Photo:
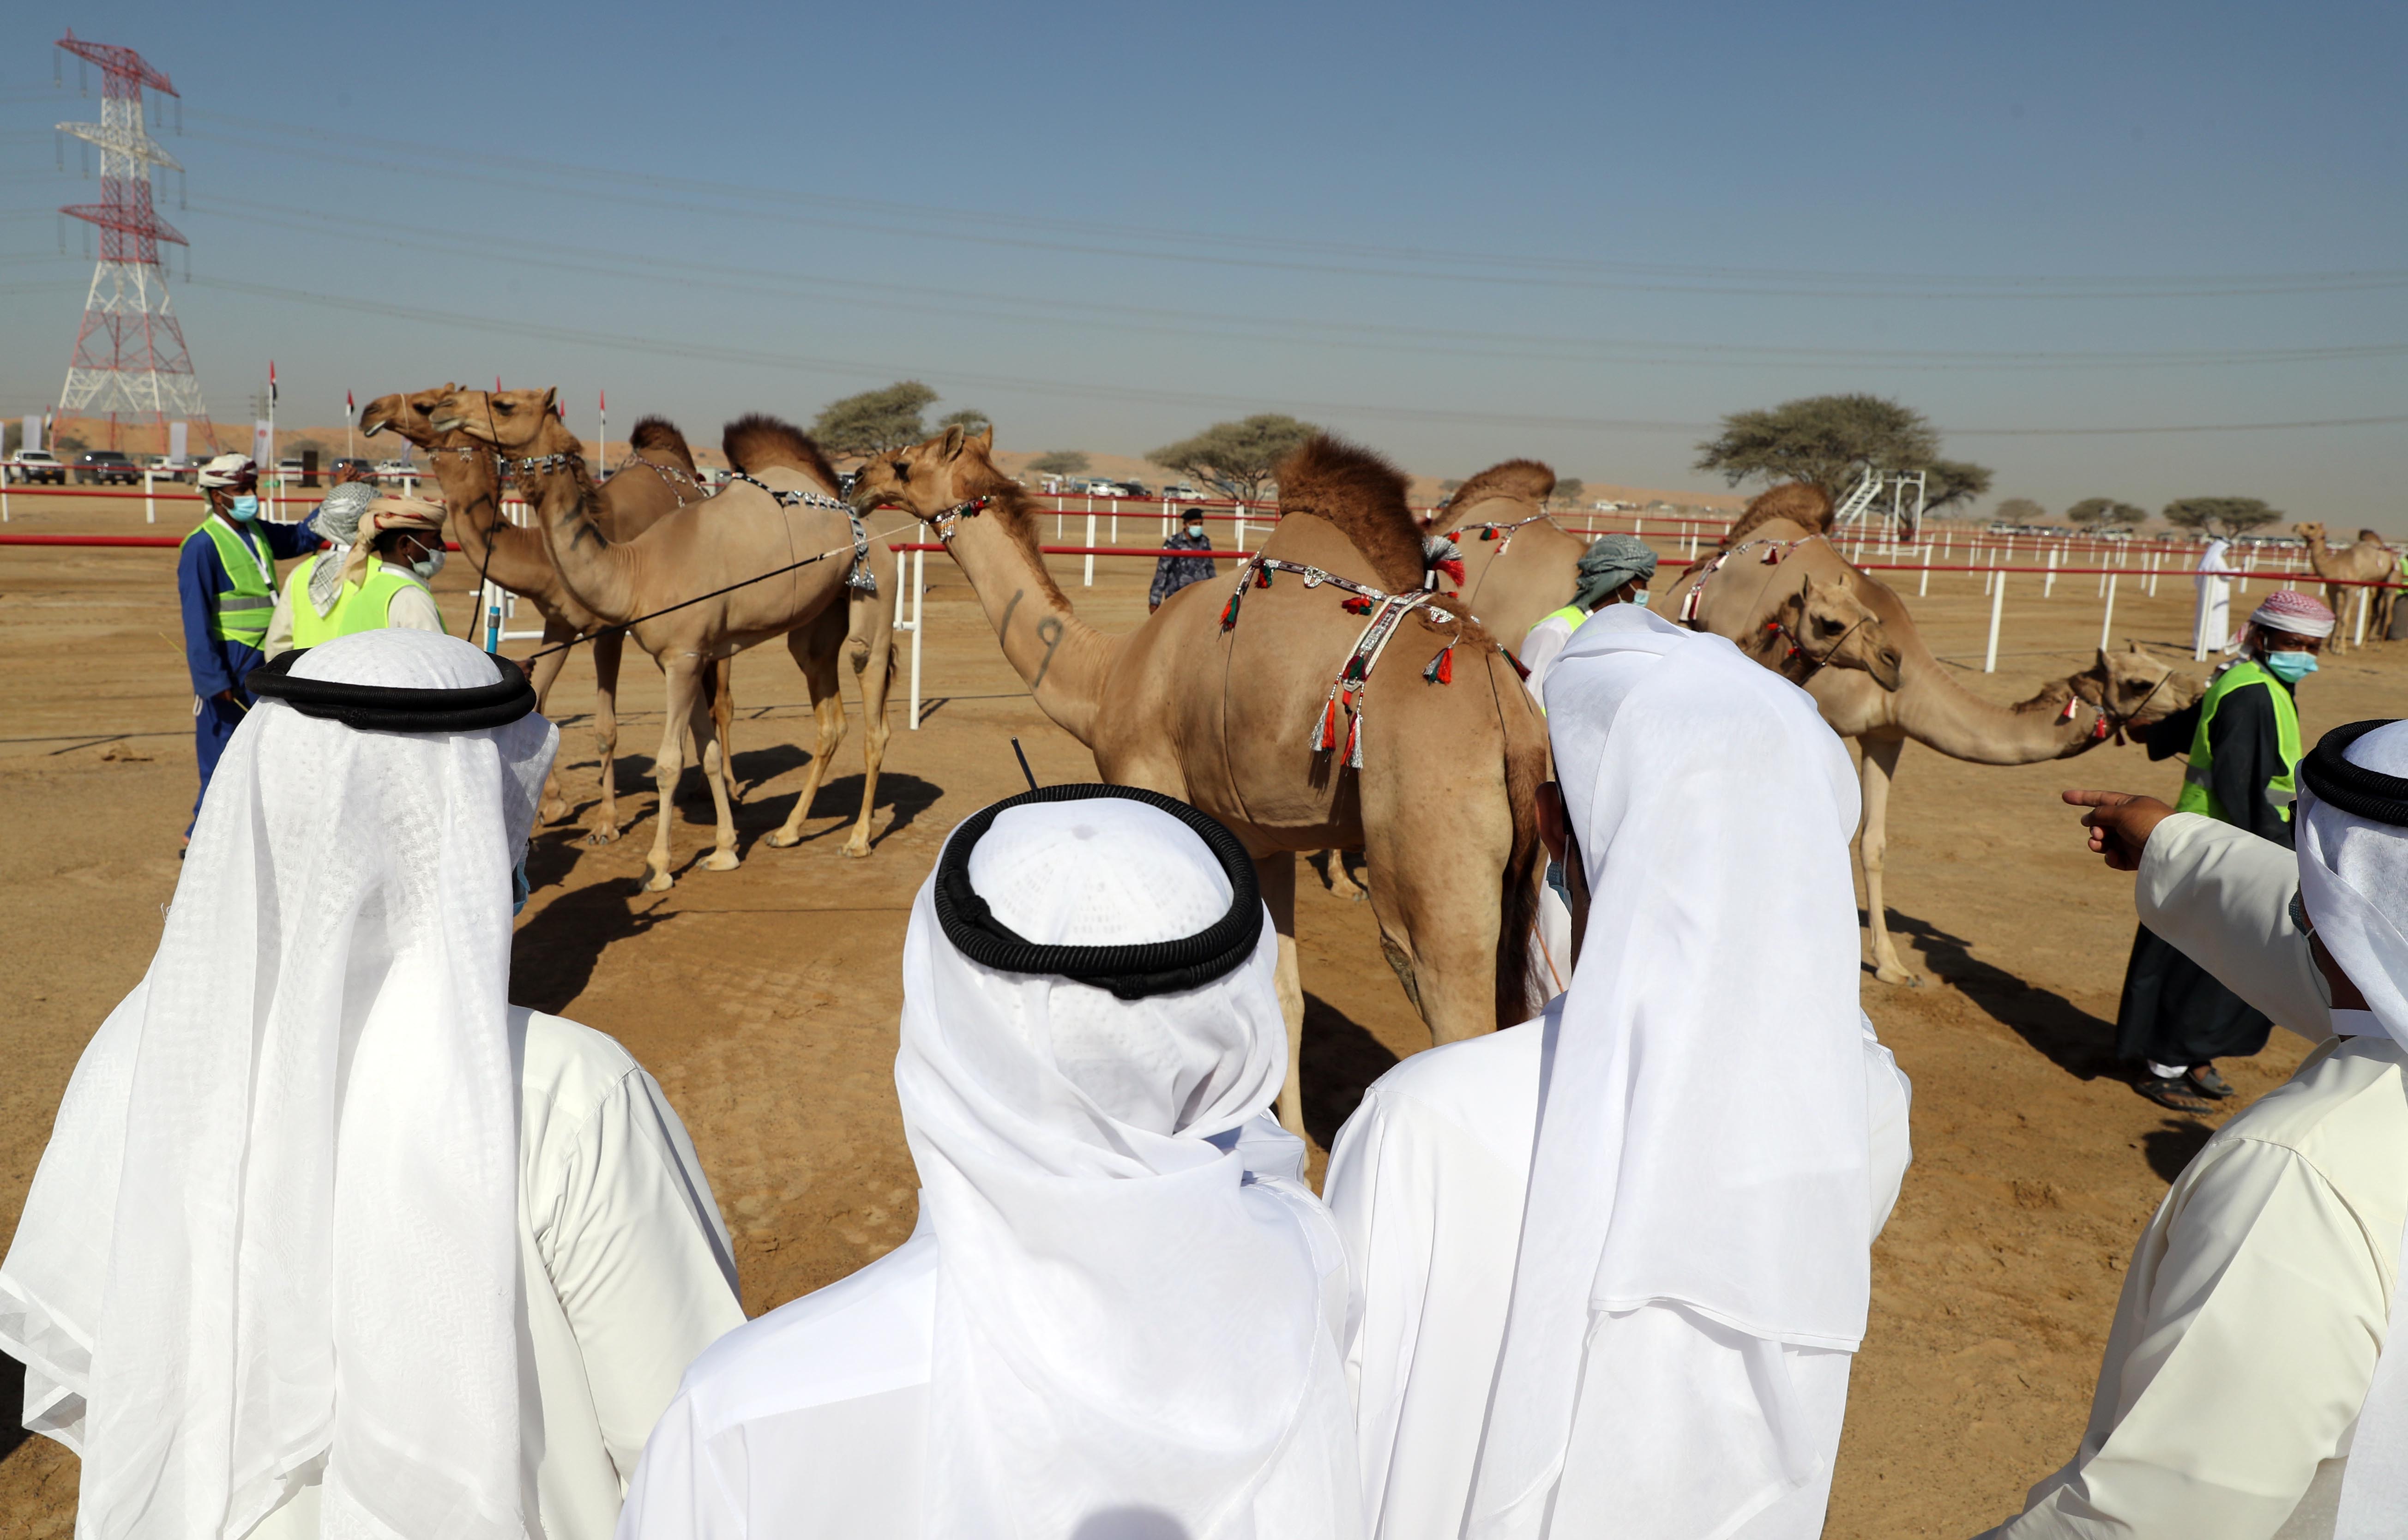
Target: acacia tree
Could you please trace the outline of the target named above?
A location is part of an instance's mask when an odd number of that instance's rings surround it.
[[[974,408],[964,408],[948,414],[939,420],[936,425],[939,430],[958,426],[970,435],[988,429],[993,423],[990,415]]]
[[[1927,513],[1969,502],[1988,492],[1992,473],[1981,464],[1941,459],[1939,434],[1922,414],[1887,398],[1859,393],[1799,398],[1770,408],[1728,414],[1718,436],[1699,444],[1696,469],[1721,473],[1731,486],[1755,478],[1770,482],[1799,480],[1818,486],[1836,501],[1845,498],[1868,470],[1925,472]]]
[[[810,434],[827,452],[839,456],[862,458],[919,442],[928,436],[921,414],[938,399],[938,392],[921,382],[906,380],[829,403],[815,421]]]
[[[1570,506],[1577,506],[1584,490],[1584,483],[1580,478],[1559,478],[1555,483],[1550,501]]]
[[[1027,469],[1042,475],[1073,476],[1086,471],[1090,464],[1089,457],[1082,452],[1075,450],[1054,450],[1039,455],[1030,462]]]
[[[2224,496],[2180,498],[2167,505],[2161,513],[2168,523],[2175,528],[2228,536],[2241,535],[2276,522],[2285,516],[2258,498]]]
[[[2093,497],[2081,500],[2067,509],[2067,518],[2071,523],[2086,527],[2137,527],[2150,517],[2145,509],[2112,498]]]
[[[1152,450],[1145,458],[1211,486],[1235,500],[1249,503],[1260,502],[1279,462],[1320,430],[1316,426],[1283,414],[1256,414],[1240,421],[1217,423],[1190,438]]]
[[[2036,500],[2021,497],[2002,499],[1995,507],[1993,517],[1998,520],[2019,524],[2034,523],[2046,518],[2046,510]]]

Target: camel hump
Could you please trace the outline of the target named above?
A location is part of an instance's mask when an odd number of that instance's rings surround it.
[[[1553,494],[1556,481],[1555,472],[1547,463],[1529,459],[1513,459],[1487,467],[1462,484],[1454,493],[1449,505],[1450,510],[1467,510],[1484,500],[1507,499],[1541,506]]]
[[[639,419],[630,433],[631,453],[671,457],[691,473],[697,468],[686,437],[675,424],[664,417],[653,415]]]
[[[1326,434],[1317,434],[1287,456],[1276,468],[1280,514],[1310,513],[1335,524],[1370,563],[1378,580],[1394,592],[1420,588],[1425,575],[1423,535],[1407,504],[1405,475],[1378,453]]]
[[[1722,547],[1728,549],[1759,525],[1775,520],[1787,520],[1811,533],[1828,534],[1836,509],[1828,492],[1810,482],[1792,481],[1773,486],[1751,501],[1723,538]]]
[[[813,478],[832,492],[840,485],[838,476],[816,443],[800,429],[768,415],[754,413],[736,420],[724,429],[722,448],[732,467],[750,474],[769,466],[781,466]]]

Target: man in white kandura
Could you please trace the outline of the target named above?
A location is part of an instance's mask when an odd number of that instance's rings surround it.
[[[1858,939],[1847,850],[1859,803],[1848,759],[1805,693],[1715,638],[1623,605],[1599,610],[1574,636],[1548,677],[1548,722],[1560,785],[1541,788],[1541,826],[1570,875],[1579,940],[1570,989],[1532,1023],[1413,1056],[1373,1086],[1335,1143],[1326,1187],[1356,1278],[1350,1351],[1369,1532],[1384,1540],[1512,1537],[1788,1540],[1820,1532],[1854,1352],[1866,1327],[1870,1242],[1885,1219],[1907,1162],[1906,1084],[1857,1008]]]
[[[2322,1042],[2287,1082],[2220,1128],[2175,1181],[2135,1249],[2110,1333],[2089,1421],[2073,1460],[2032,1489],[2024,1514],[1992,1533],[2005,1540],[2115,1535],[2122,1540],[2392,1540],[2408,1531],[2408,1354],[2385,1350],[2389,1325],[2398,1319],[2403,1230],[2408,1230],[2408,722],[2365,721],[2332,731],[2301,762],[2296,854],[2238,827],[2121,792],[2070,791],[2112,867],[2136,871],[2139,919],[2271,1018]]]
[[[690,1143],[658,1088],[615,1042],[579,1025],[508,1005],[514,875],[557,738],[522,673],[455,638],[381,629],[283,656],[249,676],[259,702],[236,729],[205,798],[158,949],[143,980],[102,1025],[77,1065],[0,1276],[0,1347],[26,1362],[25,1423],[81,1454],[78,1534],[91,1540],[337,1536],[605,1540],[643,1440],[694,1354],[740,1320],[729,1244]]]
[[[2228,559],[2229,542],[2220,536],[2212,539],[2203,551],[2195,573],[2196,596],[2194,632],[2194,656],[2200,659],[2224,651],[2232,635],[2229,611],[2233,583],[2229,575],[2237,570]]]
[[[1361,1531],[1353,1430],[1338,1337],[1346,1307],[1346,1261],[1330,1218],[1302,1180],[1303,1147],[1268,1116],[1285,1074],[1285,1031],[1273,982],[1278,945],[1245,850],[1226,828],[1182,802],[1127,786],[1059,786],[1021,795],[973,815],[953,832],[916,901],[907,931],[897,1096],[922,1186],[916,1233],[890,1255],[730,1334],[697,1361],[648,1446],[622,1521],[622,1540],[1017,1538],[1021,1540],[1350,1540]]]

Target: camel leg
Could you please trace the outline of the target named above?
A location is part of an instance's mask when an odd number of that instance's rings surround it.
[[[1865,879],[1868,920],[1876,977],[1885,982],[1919,986],[1922,980],[1906,967],[1897,951],[1886,924],[1884,889],[1886,840],[1886,805],[1904,739],[1900,736],[1860,737],[1863,820],[1858,839],[1859,858]]]
[[[1277,1105],[1278,1117],[1283,1128],[1300,1136],[1305,1133],[1302,1118],[1300,1067],[1304,1007],[1296,939],[1296,885],[1295,856],[1289,852],[1279,852],[1254,860],[1261,896],[1273,920],[1279,942],[1275,984],[1288,1036],[1287,1070]]]
[[[1316,853],[1320,859],[1313,863],[1321,872],[1326,888],[1333,895],[1353,902],[1360,902],[1365,896],[1365,890],[1354,881],[1345,868],[1343,850],[1332,848]]]
[[[714,850],[700,863],[704,870],[729,871],[740,866],[733,812],[734,800],[731,791],[726,756],[717,731],[717,715],[711,680],[699,678],[695,689],[691,727],[706,785],[712,794],[716,832]],[[725,659],[721,659],[719,672],[724,675]]]
[[[585,838],[595,845],[617,840],[620,833],[615,798],[615,750],[617,739],[616,695],[624,642],[624,632],[607,630],[597,634],[591,644],[595,678],[595,734],[599,768],[599,799],[588,819]]]
[[[710,707],[715,734],[721,747],[729,799],[738,804],[743,800],[743,789],[733,777],[732,726],[734,710],[732,678],[734,656],[715,660],[710,683]]]
[[[538,696],[537,713],[548,716],[548,697],[566,661],[566,649],[538,658],[530,673],[530,682]],[[570,807],[561,789],[556,763],[548,772],[540,797],[538,822],[547,824],[565,816]],[[574,638],[575,632],[561,620],[546,616],[542,646],[548,649]]]
[[[1511,1023],[1498,1020],[1498,977],[1503,894],[1498,876],[1505,869],[1514,835],[1500,787],[1498,796],[1451,806],[1406,804],[1379,818],[1365,818],[1368,891],[1386,959],[1438,1045],[1474,1037]]]
[[[879,779],[890,730],[885,700],[893,679],[895,657],[891,632],[882,627],[878,635],[866,641],[856,636],[850,636],[865,718],[865,776],[861,807],[853,834],[838,853],[847,857],[863,858],[871,854],[870,834]]]
[[[690,721],[696,714],[701,658],[693,652],[675,652],[662,660],[666,677],[667,708],[665,715],[663,735],[653,771],[656,791],[655,833],[650,852],[644,887],[648,891],[665,891],[673,886],[675,880],[670,869],[672,829],[676,817],[674,796],[682,770],[683,742]]]
[[[836,626],[830,627],[826,614],[806,626],[787,634],[787,647],[804,678],[812,707],[816,731],[815,748],[804,786],[786,821],[766,842],[774,848],[789,848],[799,842],[802,828],[845,734],[845,719],[836,660],[843,639],[841,612],[835,612]]]

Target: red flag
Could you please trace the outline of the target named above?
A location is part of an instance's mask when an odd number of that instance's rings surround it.
[[[599,410],[607,414],[607,391],[600,391],[598,394]]]
[[[494,388],[495,392],[499,392],[503,389],[500,378],[497,373]]]
[[[279,398],[275,365],[271,358],[268,368],[268,381],[270,388],[270,400],[273,405]]]

